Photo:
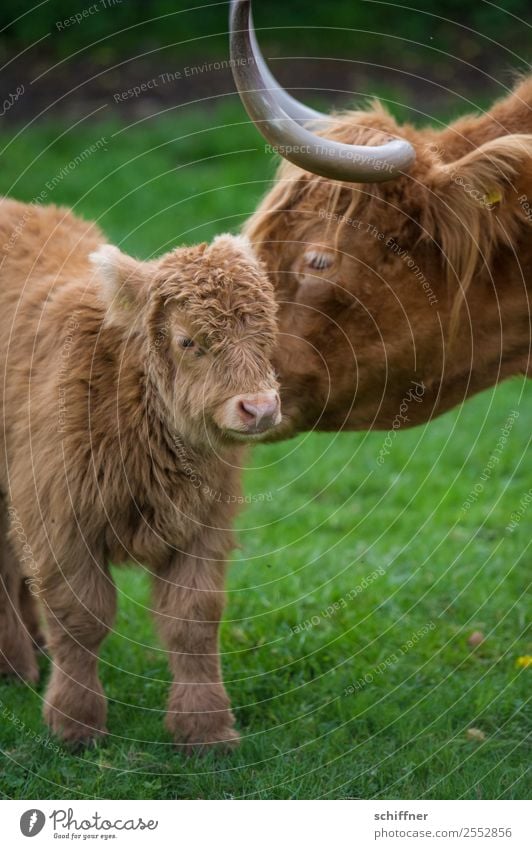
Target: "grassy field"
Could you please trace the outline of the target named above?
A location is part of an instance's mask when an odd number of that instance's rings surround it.
[[[526,798],[529,794],[530,670],[517,665],[517,658],[532,653],[526,626],[530,534],[532,469],[524,457],[530,440],[531,390],[522,380],[515,380],[476,398],[426,427],[399,433],[383,465],[376,462],[386,434],[304,435],[293,441],[254,450],[245,479],[251,503],[240,519],[240,544],[230,574],[228,609],[222,635],[224,673],[243,739],[241,749],[231,757],[184,758],[174,751],[162,723],[169,674],[147,612],[148,585],[141,571],[116,570],[120,610],[116,628],[105,644],[100,672],[110,701],[108,741],[77,756],[52,747],[39,715],[49,661],[42,657],[42,681],[35,691],[19,684],[0,684],[1,747],[0,788],[3,798]],[[142,258],[237,227],[254,208],[274,171],[254,130],[244,124],[241,110],[228,107],[123,127],[85,122],[73,127],[37,124],[27,130],[1,133],[0,193],[70,205],[83,215],[98,220],[113,241]],[[473,631],[483,631],[486,640],[474,650],[467,644]],[[481,482],[484,468],[495,451],[499,460]]]

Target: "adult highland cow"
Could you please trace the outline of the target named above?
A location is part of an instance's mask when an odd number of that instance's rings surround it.
[[[248,113],[275,151],[285,158],[275,183],[245,228],[270,273],[280,307],[280,337],[276,361],[282,387],[283,423],[276,438],[312,428],[327,430],[389,429],[411,387],[423,386],[422,402],[410,405],[404,425],[416,425],[455,406],[464,399],[511,376],[530,373],[532,256],[532,79],[526,79],[486,114],[466,117],[441,130],[399,125],[378,103],[368,110],[325,116],[305,107],[278,86],[263,60],[253,32],[249,0],[233,0],[231,14],[231,47],[235,82]]]

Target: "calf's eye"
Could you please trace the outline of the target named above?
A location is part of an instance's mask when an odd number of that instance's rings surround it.
[[[193,339],[186,337],[179,339],[179,346],[184,349],[188,349],[193,348],[195,347],[195,343]]]

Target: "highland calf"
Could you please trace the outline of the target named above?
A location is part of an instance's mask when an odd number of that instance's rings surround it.
[[[28,206],[4,199],[0,204],[0,355],[2,363],[3,450],[1,467],[2,531],[0,602],[0,671],[34,683],[39,675],[34,651],[39,641],[37,600],[44,615],[53,673],[44,698],[44,716],[52,731],[68,742],[86,742],[106,732],[106,700],[97,674],[100,644],[113,625],[116,592],[108,564],[133,561],[144,565],[153,580],[154,608],[174,677],[166,722],[176,741],[192,747],[237,741],[234,720],[221,678],[217,633],[223,608],[225,560],[233,545],[232,525],[238,499],[243,442],[257,440],[280,422],[278,387],[269,360],[275,337],[275,304],[271,287],[245,239],[222,235],[212,244],[174,250],[157,260],[142,263],[105,244],[100,230],[55,207]]]

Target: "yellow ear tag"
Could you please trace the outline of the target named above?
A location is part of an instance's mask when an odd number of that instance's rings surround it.
[[[489,208],[492,209],[498,205],[502,200],[502,192],[498,189],[494,189],[485,196],[485,201]]]

